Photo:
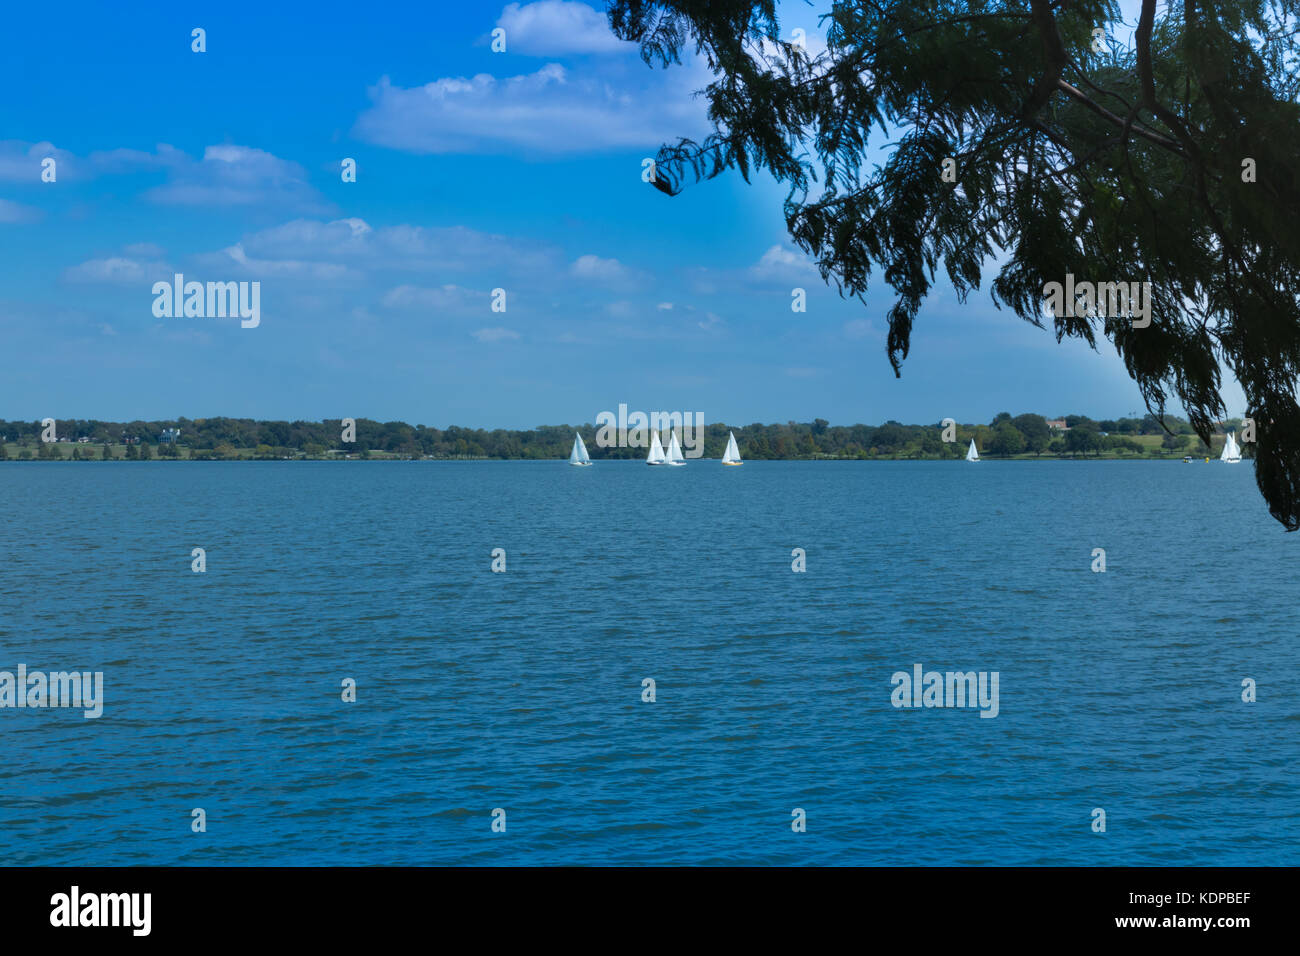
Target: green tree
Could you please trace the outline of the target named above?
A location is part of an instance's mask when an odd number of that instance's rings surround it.
[[[1118,4],[1105,0],[1010,0],[1004,3],[833,0],[823,22],[827,44],[814,58],[779,25],[774,0],[613,0],[608,13],[615,34],[639,44],[646,63],[668,66],[695,49],[715,75],[705,91],[713,130],[701,143],[684,139],[659,151],[653,187],[674,196],[688,181],[764,169],[789,186],[784,213],[793,240],[846,296],[863,297],[875,269],[898,296],[888,315],[887,355],[897,375],[910,349],[912,328],[940,265],[962,301],[993,270],[993,299],[1035,325],[1044,325],[1044,288],[1050,282],[1149,282],[1150,325],[1065,309],[1051,320],[1056,338],[1110,339],[1154,413],[1172,397],[1183,404],[1203,441],[1226,410],[1219,392],[1221,363],[1236,373],[1258,426],[1256,477],[1270,511],[1288,530],[1300,529],[1300,406],[1295,399],[1300,358],[1300,230],[1295,229],[1300,190],[1293,163],[1300,150],[1300,51],[1295,0],[1227,0],[1215,4],[1142,1],[1132,42],[1094,44],[1094,28],[1113,38],[1126,32]],[[884,161],[877,162],[881,138],[891,142]]]
[[[152,455],[151,446],[146,442],[141,442],[139,445],[139,460],[149,460],[153,457]]]
[[[1022,434],[1007,420],[1001,422],[994,431],[994,436],[988,447],[989,451],[996,455],[1011,456],[1021,453],[1025,447],[1025,440]]]
[[[1100,436],[1098,432],[1090,428],[1080,426],[1071,428],[1065,435],[1065,449],[1074,453],[1086,453],[1090,451],[1095,452],[1101,448]]]
[[[109,444],[103,444],[101,455],[102,459],[106,461],[112,459],[112,450]]]
[[[1011,422],[1024,437],[1026,450],[1034,454],[1038,455],[1047,448],[1051,438],[1051,434],[1044,417],[1037,414],[1027,413],[1015,417]]]

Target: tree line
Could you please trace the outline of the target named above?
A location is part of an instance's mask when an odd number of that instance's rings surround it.
[[[0,458],[141,459],[179,457],[210,460],[356,457],[540,459],[566,458],[576,432],[581,433],[593,459],[641,458],[646,452],[640,447],[600,447],[597,425],[549,425],[525,430],[448,427],[444,429],[395,421],[355,420],[355,442],[342,442],[342,420],[304,421],[265,421],[219,417],[213,418],[118,422],[73,419],[55,421],[56,443],[42,442],[42,423],[0,420]],[[1031,455],[1132,456],[1209,455],[1210,450],[1187,421],[1174,416],[1096,420],[1080,415],[1060,416],[1065,428],[1053,428],[1043,415],[1002,413],[987,424],[904,424],[891,420],[879,425],[832,425],[822,418],[806,423],[731,425],[716,423],[704,427],[704,457],[721,457],[730,430],[735,432],[744,459],[938,459],[963,457],[971,439],[985,458]],[[165,429],[180,429],[178,443],[163,441]],[[1222,421],[1220,430],[1240,429],[1239,419]],[[1139,441],[1144,436],[1159,436],[1160,440]]]

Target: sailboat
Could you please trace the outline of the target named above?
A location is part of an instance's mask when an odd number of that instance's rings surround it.
[[[580,434],[575,434],[575,439],[571,453],[569,457],[569,464],[575,466],[591,466],[591,461],[587,449]]]
[[[742,464],[734,434],[734,432],[729,432],[729,440],[722,458],[722,465],[733,465],[738,466]]]
[[[974,441],[972,438],[965,460],[969,462],[976,462],[980,460]]]
[[[1220,457],[1220,460],[1227,463],[1238,463],[1242,460],[1240,450],[1235,440],[1235,433],[1230,432]]]
[[[666,454],[666,464],[672,466],[685,466],[686,463],[681,451],[676,432],[671,433],[670,444]]]
[[[652,443],[646,461],[646,465],[663,465],[668,463],[657,431],[652,432]]]

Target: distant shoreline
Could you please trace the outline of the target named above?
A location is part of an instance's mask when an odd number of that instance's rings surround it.
[[[972,444],[986,460],[1169,460],[1217,458],[1230,432],[1239,431],[1249,454],[1254,431],[1245,432],[1243,419],[1222,420],[1203,441],[1186,421],[1172,416],[1093,420],[1076,414],[1050,419],[1035,413],[999,413],[990,424],[961,424],[950,418],[927,424],[832,425],[826,420],[744,425],[706,424],[700,414],[654,412],[650,417],[615,426],[602,412],[597,425],[540,425],[530,429],[440,428],[397,421],[381,422],[365,418],[294,421],[212,418],[117,422],[86,419],[0,420],[0,460],[52,459],[103,460],[169,459],[174,460],[566,460],[580,435],[593,461],[644,460],[650,431],[677,436],[687,460],[720,459],[734,435],[742,461],[963,460]]]
[[[77,459],[67,456],[56,458],[20,457],[12,455],[0,461],[0,465],[11,463],[123,463],[131,461],[209,463],[294,462],[412,462],[468,463],[499,462],[567,463],[566,457],[546,458],[506,458],[482,456],[446,457],[407,457],[391,454],[373,453],[367,457],[355,456],[315,456],[257,457],[252,455],[222,458],[180,455],[176,457],[156,456],[146,459],[129,459],[119,456],[106,460],[101,457],[88,457]],[[1184,456],[1172,455],[1144,456],[1125,454],[1104,453],[1097,455],[1054,455],[982,456],[977,463],[996,462],[1090,462],[1103,461],[1184,463]],[[750,459],[745,463],[778,462],[834,463],[859,462],[933,462],[966,463],[963,458],[933,456],[923,457],[878,455],[865,457],[842,457],[820,456]],[[644,458],[592,458],[592,464],[620,463],[644,464]],[[1194,465],[1219,461],[1217,456],[1191,458]],[[686,462],[720,462],[720,457],[700,457]],[[1252,457],[1243,457],[1242,461],[1254,461]]]

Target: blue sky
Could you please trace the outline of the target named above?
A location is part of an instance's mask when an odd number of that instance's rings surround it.
[[[1114,350],[1064,343],[993,307],[985,290],[963,306],[940,284],[921,311],[901,381],[894,378],[884,352],[885,313],[894,299],[881,282],[864,304],[842,300],[824,285],[785,232],[779,184],[731,175],[667,198],[641,181],[641,162],[664,142],[706,131],[703,102],[690,94],[709,80],[699,63],[654,70],[610,34],[598,6],[546,0],[531,4],[389,4],[375,10],[350,4],[133,4],[130,11],[98,4],[10,6],[0,76],[7,93],[0,105],[0,418],[359,417],[492,427],[589,422],[606,409],[686,410],[732,424],[825,418],[835,422],[987,421],[999,411],[1120,416],[1143,407]],[[261,324],[244,330],[237,320],[154,317],[152,285],[178,272],[188,280],[261,282]],[[786,4],[782,28],[818,32],[815,14],[803,4]],[[790,311],[790,289],[807,289],[807,313]],[[57,181],[41,183],[41,159],[55,158]],[[490,32],[505,28],[507,52],[491,52]],[[341,182],[340,163],[355,158],[357,182]],[[494,288],[506,289],[506,312],[489,309]],[[1226,394],[1231,414],[1240,414],[1243,400],[1234,385]],[[206,30],[206,53],[190,50],[195,27]]]

